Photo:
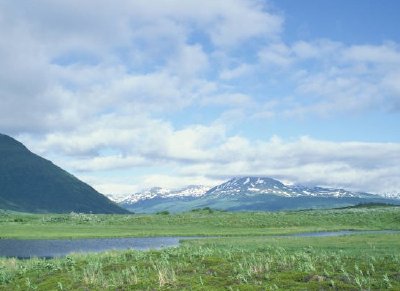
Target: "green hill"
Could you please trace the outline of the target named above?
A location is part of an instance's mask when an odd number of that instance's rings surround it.
[[[127,212],[88,185],[49,161],[31,152],[21,143],[6,135],[0,134],[0,209],[3,209],[26,212],[46,213],[50,212],[55,213],[81,212],[84,213],[127,213]]]

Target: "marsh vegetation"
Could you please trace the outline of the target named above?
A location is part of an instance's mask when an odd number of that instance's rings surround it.
[[[72,213],[68,214],[23,214],[6,212],[0,213],[0,237],[5,238],[30,238],[34,239],[57,238],[135,237],[154,236],[237,236],[283,234],[320,231],[345,230],[353,229],[360,230],[400,229],[400,207],[379,207],[371,208],[361,208],[322,210],[292,211],[272,212],[231,212],[213,211],[209,209],[205,209],[177,214],[151,215],[142,214],[122,215],[101,215]]]
[[[81,237],[84,232],[73,233],[73,227],[92,226],[91,236],[117,236],[123,233],[131,236],[172,234],[177,235],[216,235],[230,235],[226,237],[184,241],[180,247],[146,251],[112,251],[95,254],[73,254],[63,258],[45,260],[41,259],[19,260],[12,258],[0,259],[0,290],[7,290],[155,290],[322,290],[400,290],[400,234],[361,234],[337,237],[265,237],[264,234],[325,230],[352,229],[400,229],[400,212],[398,208],[378,208],[369,209],[353,209],[268,213],[233,213],[201,211],[174,215],[130,215],[126,216],[70,215],[22,215],[9,213],[2,215],[0,225],[2,236],[15,237],[37,237],[38,232],[48,228],[47,237]],[[20,226],[17,232],[2,232],[9,229],[13,226]],[[28,232],[29,227],[36,230],[32,233]]]

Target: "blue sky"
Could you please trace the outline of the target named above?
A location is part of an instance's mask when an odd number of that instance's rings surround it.
[[[138,1],[55,1],[42,0],[28,3],[21,1],[0,1],[0,66],[0,131],[21,140],[33,151],[55,162],[104,193],[127,194],[152,186],[175,188],[190,184],[215,185],[234,176],[254,175],[274,177],[290,183],[340,187],[373,192],[400,192],[400,38],[398,13],[400,6],[397,0],[368,0],[338,1],[318,0],[290,1],[235,0],[225,1],[204,0]]]
[[[295,41],[299,39],[310,40],[321,38],[326,38],[351,44],[373,44],[378,45],[385,41],[391,40],[398,41],[400,36],[397,29],[398,23],[397,12],[399,8],[399,1],[387,0],[380,1],[372,0],[354,0],[350,1],[342,0],[333,1],[325,0],[307,0],[301,1],[281,0],[275,2],[273,6],[285,16],[285,41]]]

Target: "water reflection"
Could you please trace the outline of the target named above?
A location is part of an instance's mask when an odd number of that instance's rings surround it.
[[[80,239],[66,240],[62,239],[50,240],[27,240],[5,239],[0,239],[0,257],[7,257],[28,258],[32,257],[47,258],[61,257],[71,253],[94,252],[100,252],[108,250],[116,250],[131,249],[140,250],[159,249],[167,247],[177,247],[182,239],[198,239],[207,237],[142,237],[140,238],[109,238],[87,239]],[[391,230],[361,231],[343,230],[345,231],[323,232],[313,232],[282,235],[274,235],[265,237],[328,237],[358,234],[376,234],[399,233],[399,231]]]
[[[183,239],[193,239],[193,237],[146,237],[144,238],[110,238],[88,239],[80,239],[66,240],[62,239],[50,240],[27,240],[5,239],[0,239],[0,256],[7,257],[27,258],[34,257],[44,258],[61,257],[71,253],[94,252],[99,252],[109,250],[114,250],[131,249],[140,250],[159,249],[167,247],[175,247],[179,245],[179,241]]]

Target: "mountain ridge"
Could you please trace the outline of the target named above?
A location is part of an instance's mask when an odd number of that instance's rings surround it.
[[[128,204],[132,204],[137,202],[141,200],[146,200],[156,198],[160,198],[183,197],[199,197],[205,194],[211,187],[200,185],[189,185],[182,188],[176,189],[168,189],[160,187],[152,187],[120,199],[119,203]]]
[[[361,203],[394,203],[400,204],[400,199],[386,198],[380,195],[363,192],[350,191],[336,188],[312,187],[300,185],[286,185],[279,181],[268,177],[252,177],[239,177],[233,178],[226,182],[211,188],[203,194],[196,196],[160,195],[155,194],[144,199],[138,199],[134,201],[120,203],[121,206],[136,212],[154,212],[167,210],[177,212],[190,210],[195,208],[208,207],[224,210],[242,211],[243,210],[275,210],[336,207],[349,206]],[[161,188],[151,188],[160,190]]]
[[[33,153],[25,146],[20,142],[7,135],[0,134],[0,208],[15,211],[43,213],[47,212],[62,213],[72,212],[97,213],[129,213],[127,210],[123,209],[98,192],[90,186],[56,165],[52,162],[41,157]]]
[[[286,185],[275,179],[268,177],[235,177],[226,182],[211,189],[205,195],[214,195],[218,196],[229,195],[245,194],[249,195],[254,194],[274,194],[289,197],[311,196],[328,197],[356,197],[375,196],[379,196],[381,195],[362,192],[351,191],[338,188],[331,188],[316,186],[310,187],[299,184],[291,185]]]

